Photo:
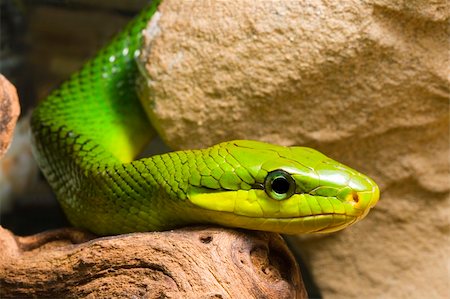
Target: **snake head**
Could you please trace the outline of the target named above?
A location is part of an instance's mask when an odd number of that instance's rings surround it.
[[[197,216],[201,221],[217,223],[222,225],[291,234],[319,232],[333,232],[344,228],[364,218],[379,199],[379,188],[372,179],[346,166],[327,157],[318,151],[304,147],[286,147],[248,140],[222,143],[210,148],[204,152],[203,159],[209,160],[210,173],[216,174],[212,180],[216,182],[213,189],[210,184],[212,176],[203,178],[197,185],[191,185],[187,197],[195,207],[203,210]],[[216,172],[215,167],[221,170]]]

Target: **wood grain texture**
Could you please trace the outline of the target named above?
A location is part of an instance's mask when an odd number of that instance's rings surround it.
[[[239,231],[224,228],[198,227],[162,232],[138,233],[100,238],[75,229],[66,229],[51,231],[28,237],[17,237],[7,230],[0,229],[0,298],[16,297],[115,298],[121,297],[158,298],[307,298],[297,263],[279,235],[270,233]]]
[[[20,113],[20,108],[19,101],[16,89],[4,76],[0,74],[0,159],[5,154],[12,140],[13,134],[17,119]]]

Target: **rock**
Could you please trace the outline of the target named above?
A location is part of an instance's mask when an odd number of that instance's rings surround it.
[[[293,238],[324,298],[448,298],[448,269],[444,260],[450,250],[448,241],[449,229],[449,132],[448,21],[450,13],[446,1],[416,1],[412,2],[376,0],[366,1],[198,1],[188,6],[178,1],[165,0],[148,27],[140,61],[143,77],[140,81],[141,100],[155,127],[168,145],[176,149],[199,148],[230,139],[255,139],[286,145],[296,144],[314,147],[328,155],[373,177],[382,189],[382,198],[378,205],[364,221],[344,231],[329,236]],[[391,278],[388,273],[400,273]]]
[[[220,228],[189,228],[165,232],[139,233],[95,239],[93,235],[74,229],[64,229],[28,237],[18,237],[6,230],[0,228],[0,294],[1,298],[18,297],[87,298],[116,298],[120,297],[163,298],[307,298],[297,264],[280,236],[272,233],[246,232]]]
[[[11,142],[16,122],[18,117],[20,113],[20,106],[18,97],[17,92],[15,88],[4,76],[0,74],[0,160],[6,152]]]

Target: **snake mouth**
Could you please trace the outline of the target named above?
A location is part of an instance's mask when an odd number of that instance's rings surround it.
[[[313,233],[328,233],[338,231],[358,221],[358,217],[345,214],[320,214],[318,215],[312,215],[290,218],[262,218],[256,230],[266,230],[286,234]]]
[[[329,233],[338,231],[347,227],[358,221],[359,217],[342,214],[322,214],[320,215],[312,215],[293,218],[264,218],[266,221],[262,225],[261,229],[268,230],[272,230],[265,224],[268,224],[275,228],[272,231],[285,234],[314,233]]]
[[[241,215],[236,214],[232,212],[222,212],[221,217],[217,217],[213,211],[206,210],[204,215],[208,215],[209,222],[211,222],[230,227],[237,227],[246,229],[268,231],[285,234],[316,233],[326,233],[338,231],[354,223],[359,220],[361,216],[350,215],[343,213],[328,213],[312,215],[307,215],[295,217],[260,217]]]

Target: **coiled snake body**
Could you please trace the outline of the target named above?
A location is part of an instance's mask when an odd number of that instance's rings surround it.
[[[329,232],[341,229],[364,217],[378,200],[379,192],[377,185],[369,178],[352,169],[332,160],[312,149],[301,147],[285,147],[254,141],[245,140],[226,142],[201,150],[180,151],[134,160],[136,156],[149,141],[152,128],[137,98],[134,85],[138,70],[135,61],[135,55],[140,45],[142,31],[155,11],[158,3],[154,1],[103,50],[39,105],[32,116],[32,131],[34,151],[38,163],[55,192],[69,220],[75,225],[103,235],[140,231],[164,230],[188,224],[211,223],[228,226],[285,233]]]

